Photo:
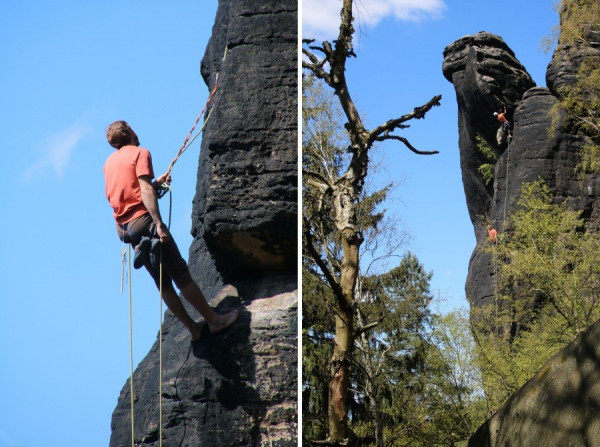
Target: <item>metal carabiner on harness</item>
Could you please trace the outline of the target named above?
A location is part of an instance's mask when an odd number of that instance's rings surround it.
[[[157,187],[155,191],[156,191],[156,194],[159,199],[163,197],[167,192],[171,190],[170,185],[166,184],[168,183],[163,183],[163,184]]]

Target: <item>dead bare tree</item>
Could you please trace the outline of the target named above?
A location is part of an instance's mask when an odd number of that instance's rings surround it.
[[[407,139],[393,133],[408,127],[407,121],[425,118],[426,113],[434,107],[440,105],[441,95],[435,96],[425,104],[404,115],[387,121],[371,130],[367,130],[351,97],[345,75],[347,58],[355,57],[352,41],[354,35],[353,18],[353,0],[343,0],[338,38],[331,43],[325,40],[321,45],[315,45],[312,39],[303,40],[303,68],[322,80],[332,88],[340,103],[346,119],[345,127],[349,135],[350,143],[348,149],[350,160],[344,173],[333,181],[313,172],[303,171],[304,181],[315,187],[334,204],[334,223],[342,243],[342,260],[339,272],[332,272],[315,243],[310,218],[303,215],[303,234],[305,248],[319,267],[336,297],[337,309],[335,320],[335,344],[330,366],[328,417],[330,445],[342,445],[348,434],[348,405],[349,373],[354,342],[360,334],[373,327],[373,323],[365,322],[363,327],[355,327],[356,304],[355,291],[359,268],[360,247],[363,241],[363,236],[357,224],[357,206],[368,170],[369,160],[369,151],[375,143],[390,140],[402,142],[410,151],[420,155],[432,155],[439,151],[418,151]]]

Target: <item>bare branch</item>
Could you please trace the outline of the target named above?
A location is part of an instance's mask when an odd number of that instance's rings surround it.
[[[319,66],[319,64],[311,64],[303,60],[302,63],[302,67],[309,70],[318,78],[323,79],[329,86],[330,84],[330,77],[328,73]]]
[[[432,155],[440,153],[436,150],[432,151],[422,151],[417,149],[413,146],[410,143],[406,138],[400,136],[392,135],[385,135],[375,139],[375,141],[396,140],[400,141],[405,144],[407,148],[416,154],[421,155]]]
[[[311,63],[317,65],[321,64],[322,60],[321,62],[318,57],[312,52],[305,48],[302,48],[302,53],[309,59]]]
[[[441,95],[437,95],[425,104],[419,107],[417,107],[410,113],[398,118],[389,120],[371,131],[369,135],[369,141],[372,142],[376,141],[383,134],[388,134],[398,128],[402,127],[403,123],[413,119],[423,119],[428,111],[434,107],[440,105]]]
[[[374,321],[376,322],[372,322],[360,327],[355,330],[356,337],[378,326],[380,322],[378,321]]]
[[[303,169],[303,175],[312,177],[311,179],[307,179],[308,182],[322,191],[326,191],[333,188],[328,181],[320,174],[313,171]]]
[[[303,44],[307,44],[308,48],[303,47],[302,52],[310,61],[310,63],[304,60],[302,62],[302,67],[308,69],[317,77],[324,80],[329,86],[331,77],[327,71],[323,68],[330,60],[332,52],[331,45],[327,42],[323,42],[323,46],[318,46],[308,45],[314,41],[314,39],[303,39]],[[322,53],[326,56],[322,59],[319,59],[312,51],[317,51]]]

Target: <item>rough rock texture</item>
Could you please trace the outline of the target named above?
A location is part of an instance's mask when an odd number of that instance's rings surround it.
[[[213,337],[206,330],[201,340],[191,345],[187,331],[169,311],[165,315],[162,340],[162,438],[164,447],[261,446],[297,446],[297,277],[297,3],[283,0],[220,0],[211,38],[201,65],[202,75],[211,89],[219,72],[219,87],[211,117],[203,134],[192,220],[194,240],[189,255],[190,272],[217,311],[222,314],[234,307],[240,309],[240,317],[234,326]],[[134,372],[135,422],[135,446],[159,446],[159,340]],[[111,447],[131,447],[130,384],[128,380],[122,391],[112,418]],[[187,308],[194,320],[201,319],[196,310]]]
[[[257,293],[253,300],[244,302],[238,322],[230,329],[212,337],[206,329],[200,342],[190,344],[189,335],[169,312],[163,326],[163,376],[162,387],[163,447],[262,446],[297,446],[297,291],[272,296],[274,291],[266,289]],[[134,372],[135,446],[158,446],[159,428],[159,370],[158,365],[159,347],[158,340]],[[131,447],[130,385],[128,380],[121,393],[112,421],[111,447]],[[225,312],[241,304],[235,288],[229,285],[212,301],[218,312]],[[198,318],[197,314],[190,311],[193,317]]]
[[[549,360],[532,379],[510,398],[506,405],[484,424],[469,440],[468,447],[517,446],[556,446],[587,447],[600,445],[600,321],[592,326],[576,340]]]
[[[494,285],[494,273],[489,254],[483,252],[482,246],[487,236],[486,223],[490,224],[500,232],[507,230],[508,220],[515,207],[522,184],[542,178],[550,187],[557,202],[565,200],[571,209],[581,210],[587,226],[594,229],[600,228],[600,179],[589,176],[582,181],[576,171],[580,150],[587,140],[585,136],[567,134],[560,131],[550,132],[552,121],[550,110],[558,100],[549,88],[534,86],[533,81],[500,37],[487,33],[479,33],[458,40],[445,49],[443,71],[446,78],[454,84],[457,97],[459,121],[459,144],[462,174],[467,204],[475,232],[477,243],[470,262],[466,286],[466,297],[472,305],[486,304],[493,299]],[[578,66],[573,66],[580,58],[569,58],[563,54],[564,47],[558,47],[548,70],[548,83],[555,88],[575,73]],[[476,169],[486,161],[477,147],[475,137],[478,133],[497,154],[494,180],[487,185]],[[507,108],[509,118],[513,125],[513,139],[509,147],[498,147],[495,136],[499,124],[492,114],[504,104]]]
[[[476,35],[463,37],[447,47],[444,51],[443,73],[446,78],[454,84],[457,96],[459,123],[459,141],[461,160],[461,167],[469,212],[472,222],[476,223],[479,218],[487,214],[493,200],[494,192],[493,185],[487,185],[477,170],[485,161],[476,144],[475,136],[479,134],[498,152],[502,152],[504,148],[496,148],[496,132],[499,124],[492,114],[506,105],[509,121],[513,122],[513,113],[524,92],[535,85],[530,76],[501,38],[489,33],[481,32]]]
[[[276,271],[296,271],[297,259],[297,87],[297,3],[284,0],[221,0],[212,35],[201,64],[202,75],[211,89],[219,72],[219,87],[213,112],[203,136],[196,195],[194,201],[192,233],[195,237],[190,264],[192,271],[204,271],[213,264],[228,284],[234,278]]]

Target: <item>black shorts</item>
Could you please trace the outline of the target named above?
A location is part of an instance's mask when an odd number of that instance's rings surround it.
[[[163,290],[167,290],[172,287],[172,281],[180,289],[188,285],[193,281],[186,262],[181,255],[179,250],[172,236],[167,243],[162,244]],[[117,232],[119,237],[123,242],[131,244],[133,247],[137,246],[143,236],[153,237],[157,237],[155,226],[148,212],[140,217],[133,220],[123,225],[117,224]],[[160,277],[159,272],[153,269],[150,260],[144,265],[153,278],[157,287],[160,288]]]

